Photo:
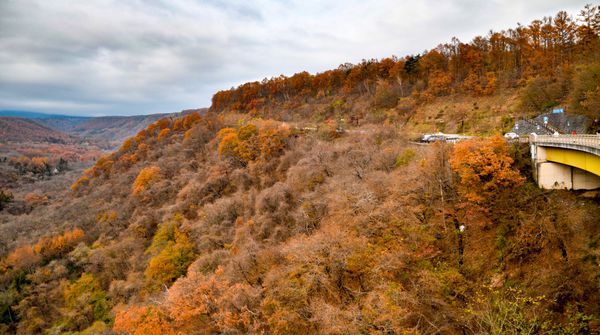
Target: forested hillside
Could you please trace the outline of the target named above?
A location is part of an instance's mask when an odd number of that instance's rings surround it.
[[[568,106],[568,111],[596,118],[600,83],[600,9],[589,5],[577,20],[564,13],[466,43],[454,41],[421,55],[369,61],[314,75],[305,73],[252,83],[215,94],[210,111],[157,120],[122,143],[118,150],[102,157],[71,184],[32,207],[27,214],[14,215],[0,210],[0,333],[35,334],[569,334],[600,334],[600,200],[596,193],[540,190],[531,179],[529,146],[505,141],[497,132],[512,125],[516,117],[545,111],[554,105]],[[477,136],[467,142],[426,144],[414,143],[411,133],[436,129],[466,132]]]
[[[561,104],[572,112],[598,118],[599,94],[597,83],[600,72],[600,52],[598,36],[600,21],[597,6],[588,5],[575,18],[563,11],[555,15],[499,32],[490,31],[486,36],[477,36],[468,44],[455,39],[421,54],[381,59],[364,60],[358,64],[342,64],[339,68],[312,75],[304,71],[289,77],[282,76],[244,84],[238,87],[216,93],[212,100],[211,111],[231,110],[288,120],[317,121],[343,115],[366,121],[409,118],[423,106],[441,97],[446,101],[455,96],[483,97],[509,93],[520,88],[520,101],[511,112],[515,116],[534,115]],[[455,113],[454,118],[461,118],[460,113]]]

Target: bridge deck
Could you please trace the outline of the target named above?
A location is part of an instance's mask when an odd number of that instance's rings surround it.
[[[555,147],[576,150],[587,152],[595,155],[600,156],[600,135],[535,135],[531,134],[529,138],[529,142],[536,145],[550,147]]]

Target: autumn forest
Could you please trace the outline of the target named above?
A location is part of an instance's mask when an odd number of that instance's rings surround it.
[[[215,93],[209,110],[195,110],[160,118],[112,151],[74,146],[45,160],[24,157],[0,162],[18,178],[31,175],[31,181],[0,185],[0,334],[445,334],[600,334],[600,196],[595,192],[539,189],[533,179],[529,145],[502,137],[518,120],[528,119],[558,107],[586,118],[590,133],[600,130],[600,6],[587,5],[578,13],[563,12],[500,32],[492,31],[467,43],[455,39],[419,54],[368,60],[315,74],[304,72],[252,82]],[[420,134],[439,131],[472,135],[472,139],[455,143],[417,143]],[[18,202],[27,203],[27,211],[12,211]]]

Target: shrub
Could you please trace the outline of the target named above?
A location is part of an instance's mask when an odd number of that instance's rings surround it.
[[[171,329],[166,315],[158,307],[152,306],[131,306],[125,309],[119,310],[116,314],[113,330],[117,332],[132,335],[175,335],[176,333]]]
[[[110,175],[114,162],[109,155],[107,155],[100,158],[92,169],[91,171],[94,177],[104,176],[106,178]]]
[[[24,198],[24,199],[28,204],[32,206],[43,205],[48,203],[48,197],[34,192],[29,192],[31,193],[26,194]],[[2,202],[1,197],[2,199],[2,195],[0,191],[0,202]],[[0,204],[0,208],[1,210],[1,206]]]
[[[118,152],[122,153],[126,153],[131,150],[136,148],[135,147],[136,143],[134,138],[129,138],[125,140],[122,145],[119,149]]]
[[[140,193],[146,189],[151,184],[159,179],[161,171],[159,167],[155,166],[150,166],[142,169],[136,178],[132,186],[132,194],[136,195]]]
[[[189,129],[197,123],[201,121],[202,119],[198,112],[194,112],[187,115],[183,118],[183,128],[185,129]]]
[[[395,163],[396,167],[399,167],[407,165],[414,157],[415,155],[415,151],[411,149],[405,149],[401,154],[397,156]]]
[[[176,223],[166,223],[159,226],[155,233],[151,244],[145,252],[151,254],[156,254],[160,252],[166,246],[169,241],[175,241],[175,232],[177,229]]]
[[[228,133],[223,135],[219,144],[218,151],[220,156],[222,157],[237,158],[237,153],[240,142],[238,137],[236,133]],[[218,133],[221,135],[221,132]]]
[[[240,127],[237,133],[238,133],[238,137],[241,141],[245,141],[258,134],[258,131],[256,126],[252,124],[248,124],[248,125]]]
[[[169,128],[164,128],[166,129],[161,130],[157,137],[157,140],[160,141],[164,140],[165,139],[170,135],[171,131]]]
[[[62,255],[73,249],[85,236],[84,231],[78,228],[72,229],[74,230],[67,231],[63,234],[50,237],[44,237],[37,242],[34,247],[34,251],[45,259],[48,260]]]
[[[74,192],[76,192],[80,190],[84,187],[88,186],[90,183],[90,179],[88,175],[84,174],[76,181],[70,186],[70,189]]]
[[[261,128],[259,134],[259,147],[261,158],[265,161],[269,161],[269,160],[282,154],[286,147],[286,142],[284,141],[288,138],[289,134],[288,129],[279,129],[272,127],[267,127],[265,128]]]
[[[59,235],[43,237],[34,245],[25,245],[17,248],[8,255],[5,262],[10,267],[17,270],[31,270],[34,266],[38,264],[43,260],[48,261],[52,259],[65,254],[73,249],[84,238],[85,234],[82,229],[76,228]]]
[[[318,134],[320,138],[326,141],[332,141],[342,136],[342,133],[338,131],[338,130],[334,123],[330,122],[331,123],[326,123],[319,126],[318,129]]]
[[[398,93],[391,84],[386,81],[380,81],[377,85],[375,92],[374,101],[374,106],[380,108],[392,108],[396,106],[399,98],[399,94]]]
[[[34,247],[29,245],[25,245],[17,248],[10,253],[7,257],[5,261],[6,265],[16,270],[29,270],[39,263],[41,260],[41,256],[34,251]]]
[[[5,205],[5,204],[9,203],[13,200],[13,196],[10,192],[2,190],[0,190],[0,211],[4,209]]]
[[[110,306],[107,299],[105,291],[102,288],[98,280],[90,273],[83,273],[79,279],[65,288],[63,295],[67,312],[68,322],[79,328],[85,328],[90,325],[93,321],[109,321]]]
[[[543,330],[543,326],[541,318],[538,314],[539,306],[544,297],[527,297],[520,290],[514,289],[508,289],[504,291],[492,290],[484,295],[480,295],[475,302],[468,310],[474,317],[475,329],[477,332],[490,334],[538,334]]]

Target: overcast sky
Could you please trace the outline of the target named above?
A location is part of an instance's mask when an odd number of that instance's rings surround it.
[[[292,0],[288,1],[156,0],[0,0],[0,108],[82,115],[125,115],[174,112],[189,108],[208,107],[213,93],[242,83],[280,75],[290,75],[304,70],[314,73],[337,67],[341,63],[418,53],[449,41],[454,36],[468,43],[475,35],[485,35],[490,29],[501,30],[564,10],[575,16],[590,1],[566,0],[410,0],[344,0],[326,1]]]

